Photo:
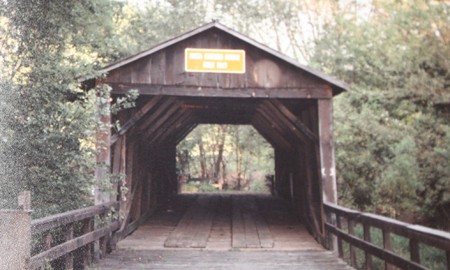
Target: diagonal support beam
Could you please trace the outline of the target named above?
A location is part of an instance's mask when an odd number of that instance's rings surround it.
[[[145,140],[149,140],[150,136],[162,126],[172,115],[181,110],[181,105],[178,101],[176,102],[175,102],[165,111],[160,112],[159,116],[154,123],[151,124],[151,125],[142,135]]]
[[[306,136],[301,132],[291,123],[287,117],[280,112],[277,107],[268,101],[264,101],[263,103],[262,101],[261,109],[265,111],[274,119],[278,122],[283,129],[284,130],[288,130],[289,133],[293,135],[298,139],[305,143],[309,143],[310,142]]]
[[[192,131],[199,125],[191,118],[192,119],[188,119],[189,123],[189,124],[179,130],[174,138],[175,144],[177,145]]]
[[[264,106],[260,106],[260,107],[256,109],[256,111],[264,120],[268,122],[270,126],[285,138],[291,145],[296,141],[298,140],[298,138],[299,134],[294,134],[296,133],[291,132],[290,128],[288,127],[283,123],[282,123],[280,118],[279,117],[275,117],[271,111]]]
[[[135,113],[121,128],[117,133],[111,136],[110,146],[111,145],[112,145],[123,135],[130,129],[135,126],[137,122],[143,118],[143,116],[147,114],[162,98],[162,96],[156,96],[150,100]]]
[[[280,101],[275,99],[274,99],[270,101],[286,118],[290,120],[293,125],[307,137],[307,138],[315,143],[318,143],[319,141],[318,137],[295,115]]]
[[[181,123],[190,117],[190,113],[187,113],[185,109],[180,109],[168,119],[167,119],[163,125],[158,128],[151,136],[151,138],[149,138],[149,143],[151,144],[158,141],[159,140],[163,140],[164,138],[162,137],[167,137],[170,131],[181,125]]]
[[[175,137],[180,136],[179,133],[184,132],[195,124],[194,117],[194,113],[192,112],[187,112],[176,120],[173,124],[172,126],[171,126],[167,129],[165,137],[166,141],[174,142],[176,141]],[[176,142],[175,145],[177,144]]]
[[[164,98],[162,102],[155,110],[152,114],[145,118],[143,122],[137,128],[137,133],[141,133],[145,131],[152,123],[166,111],[166,109],[170,107],[176,100],[176,98],[172,97],[167,97],[169,98]]]
[[[288,138],[285,137],[285,134],[281,133],[278,129],[271,121],[267,119],[261,114],[256,114],[254,115],[252,123],[257,130],[265,137],[270,141],[273,142],[274,146],[278,146],[284,149],[285,150],[293,150],[293,148],[290,143]]]

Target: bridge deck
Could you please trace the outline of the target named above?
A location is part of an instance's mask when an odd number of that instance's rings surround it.
[[[109,255],[97,265],[96,269],[237,269],[352,269],[343,262],[330,252],[323,249],[308,233],[301,223],[292,215],[284,202],[269,195],[209,194],[199,195],[187,194],[180,195],[161,209],[134,233],[119,243],[116,251]]]

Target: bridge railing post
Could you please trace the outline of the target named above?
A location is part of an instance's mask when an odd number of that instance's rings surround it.
[[[12,210],[8,210],[0,209],[0,265],[5,268],[1,268],[3,269],[18,270],[29,269],[30,254],[31,246],[31,229],[30,192],[22,192],[19,196],[19,207],[22,209]]]

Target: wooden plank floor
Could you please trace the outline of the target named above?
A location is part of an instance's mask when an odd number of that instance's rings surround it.
[[[277,270],[281,269],[286,270],[342,270],[353,269],[337,258],[330,251],[225,251],[203,250],[164,250],[143,251],[129,250],[116,251],[91,269],[106,270],[129,270],[142,269],[175,270],[179,269],[188,270],[209,270],[214,269],[247,270]]]
[[[291,269],[352,269],[321,246],[311,237],[303,226],[290,212],[286,204],[282,201],[269,195],[229,194],[183,194],[169,202],[136,231],[118,244],[117,250],[108,256],[92,269],[240,269],[278,269],[282,268]]]

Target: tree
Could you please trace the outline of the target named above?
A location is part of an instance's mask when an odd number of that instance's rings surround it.
[[[340,14],[333,23],[328,25],[326,32],[317,43],[314,61],[315,65],[351,84],[352,90],[336,99],[335,117],[338,176],[341,203],[416,222],[424,222],[431,226],[441,224],[448,218],[448,213],[442,213],[442,206],[450,204],[449,197],[450,175],[437,169],[450,161],[437,153],[447,148],[448,122],[436,109],[435,103],[449,97],[450,50],[448,46],[450,35],[448,23],[449,5],[439,2],[412,1],[408,2],[377,1],[363,17],[355,13]]]
[[[200,125],[189,134],[177,147],[178,165],[179,171],[183,171],[194,178],[207,178],[230,189],[243,190],[248,190],[256,182],[263,183],[265,175],[270,174],[274,174],[274,154],[273,149],[251,126],[237,125]],[[189,152],[189,166],[183,165],[184,157]],[[180,166],[189,167],[189,171],[182,170]]]
[[[2,96],[9,96],[12,104],[8,110],[10,118],[4,120],[8,128],[9,137],[3,147],[11,150],[7,154],[14,163],[14,168],[17,172],[14,178],[6,174],[1,175],[2,182],[7,182],[11,189],[1,188],[2,198],[9,198],[2,201],[2,207],[10,207],[18,191],[26,189],[32,191],[32,205],[35,210],[33,214],[37,217],[81,207],[91,203],[91,193],[95,152],[92,143],[96,123],[94,113],[95,93],[85,93],[81,91],[77,79],[81,76],[89,76],[94,73],[93,68],[106,60],[96,56],[100,54],[106,55],[111,48],[108,44],[110,34],[107,26],[112,20],[108,12],[109,1],[98,0],[68,1],[18,1],[2,1],[2,29],[1,51],[4,62],[2,69]]]

